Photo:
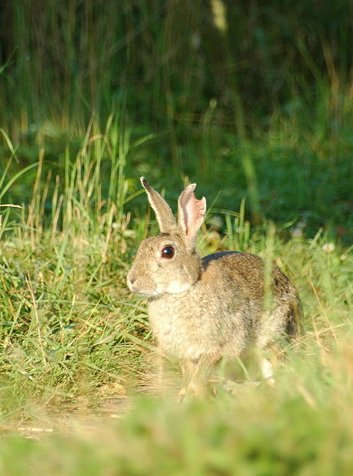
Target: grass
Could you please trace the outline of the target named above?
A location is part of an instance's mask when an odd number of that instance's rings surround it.
[[[288,349],[287,360],[277,368],[275,387],[249,385],[247,381],[248,370],[239,366],[240,382],[232,396],[220,391],[213,400],[177,404],[174,397],[179,377],[172,362],[175,376],[168,388],[158,387],[157,364],[145,304],[129,294],[124,280],[140,240],[157,229],[147,209],[145,195],[139,196],[136,175],[145,172],[157,189],[168,184],[166,194],[173,207],[183,181],[164,177],[145,158],[155,137],[132,138],[129,126],[120,122],[119,114],[112,114],[103,130],[91,122],[76,152],[68,144],[56,165],[47,155],[44,143],[38,151],[37,160],[24,170],[16,170],[17,150],[4,130],[9,162],[1,179],[3,193],[0,252],[1,334],[1,431],[0,467],[4,474],[104,474],[265,474],[350,474],[353,463],[350,453],[352,441],[352,359],[353,251],[348,232],[338,234],[335,227],[342,224],[349,231],[349,222],[340,221],[350,208],[335,211],[329,198],[335,195],[340,177],[315,189],[309,181],[324,177],[327,164],[302,144],[299,156],[308,167],[307,183],[289,153],[289,138],[275,141],[270,133],[265,140],[249,142],[247,153],[257,177],[252,186],[256,195],[247,194],[247,176],[236,170],[231,178],[223,169],[214,174],[214,184],[199,182],[197,193],[208,198],[209,212],[198,243],[203,254],[217,250],[235,249],[254,253],[266,258],[270,254],[298,287],[304,304],[306,333],[299,349]],[[327,197],[327,222],[310,213],[309,203],[301,214],[295,207],[310,202],[313,209],[321,206],[320,197]],[[252,199],[262,213],[256,224],[248,212],[248,202]],[[235,165],[237,148],[227,148],[224,153],[229,163]],[[15,200],[14,187],[26,189],[29,200]],[[348,187],[350,163],[341,158],[347,178],[341,189]],[[216,194],[217,180],[223,180],[222,195]],[[266,165],[260,158],[265,150],[269,159]],[[201,172],[195,179],[207,177]]]
[[[276,2],[241,2],[233,9],[229,2],[213,0],[206,9],[204,2],[165,1],[145,2],[49,2],[12,1],[1,7],[0,72],[0,373],[0,473],[6,475],[175,475],[349,475],[353,473],[352,350],[353,287],[352,114],[351,15],[349,2],[326,3],[317,8],[299,0],[288,13]],[[305,331],[299,347],[287,348],[287,358],[276,367],[276,386],[250,384],[247,375],[252,370],[241,363],[233,396],[219,389],[215,398],[178,404],[175,400],[179,377],[176,362],[169,362],[173,379],[159,386],[158,364],[144,301],[130,295],[124,280],[140,240],[158,230],[138,180],[142,174],[165,195],[174,209],[182,186],[189,181],[198,182],[197,195],[208,198],[208,214],[198,244],[203,254],[218,250],[235,249],[273,258],[299,289],[305,312]]]
[[[77,156],[65,155],[63,184],[59,176],[53,182],[45,167],[45,153],[40,153],[33,182],[32,201],[18,208],[4,207],[2,216],[1,267],[1,389],[1,426],[3,437],[0,453],[0,468],[5,475],[38,474],[103,474],[200,474],[269,474],[350,474],[353,464],[350,449],[352,442],[352,360],[353,248],[344,245],[327,229],[319,228],[315,236],[307,237],[305,224],[294,220],[279,227],[266,221],[252,227],[247,218],[245,199],[239,205],[239,211],[211,207],[200,241],[203,254],[218,249],[237,249],[255,253],[265,258],[270,251],[279,265],[292,279],[298,288],[304,304],[306,333],[302,338],[300,349],[288,349],[288,359],[277,368],[275,388],[246,384],[247,373],[239,372],[244,383],[237,386],[233,396],[219,390],[217,398],[180,405],[174,399],[178,377],[167,391],[156,388],[153,344],[144,303],[128,294],[125,277],[140,239],[148,233],[150,218],[141,212],[132,214],[124,209],[139,198],[127,195],[126,159],[129,155],[128,132],[119,130],[113,120],[104,137],[87,135]],[[102,180],[103,156],[114,148],[108,182]],[[114,185],[114,177],[118,178],[119,188]],[[198,194],[205,193],[200,183]]]
[[[197,403],[182,408],[150,400],[141,401],[130,417],[97,429],[104,438],[104,444],[99,444],[93,435],[82,434],[82,428],[77,428],[68,438],[52,437],[40,443],[34,440],[25,442],[17,437],[4,442],[1,452],[3,462],[8,462],[4,469],[14,468],[5,474],[25,474],[26,468],[31,468],[34,474],[131,474],[193,474],[197,475],[218,474],[280,475],[285,474],[350,474],[353,465],[350,452],[351,434],[350,420],[342,419],[338,412],[327,408],[313,409],[300,398],[291,396],[280,402],[262,391],[256,398],[252,393],[238,397],[238,404],[226,398],[208,405]],[[9,445],[17,449],[18,458],[10,463]]]
[[[3,6],[0,26],[4,32],[0,53],[4,59],[0,72],[0,172],[3,177],[11,158],[8,176],[14,178],[28,166],[33,166],[43,153],[42,166],[50,197],[54,188],[68,187],[74,176],[72,165],[83,178],[77,186],[84,187],[92,172],[89,188],[76,192],[96,197],[98,183],[104,184],[95,204],[94,221],[100,213],[98,206],[109,207],[117,190],[121,195],[116,205],[119,213],[126,198],[139,191],[139,175],[147,175],[150,181],[167,189],[167,196],[175,196],[180,187],[180,177],[192,177],[212,200],[222,191],[216,205],[221,209],[232,210],[245,196],[247,200],[247,213],[254,225],[261,225],[263,217],[274,220],[282,226],[293,219],[307,223],[306,235],[312,238],[322,225],[349,246],[352,221],[351,183],[353,179],[351,122],[352,114],[352,69],[350,49],[352,30],[350,3],[344,0],[318,8],[299,1],[289,12],[276,2],[241,2],[236,8],[221,0],[210,1],[207,6],[198,1],[173,0],[138,3],[88,0],[67,4],[40,0],[36,2],[15,0]],[[29,202],[36,172],[34,168],[0,195],[5,203]],[[143,199],[125,204],[126,212],[145,206]],[[52,203],[43,203],[47,213]],[[75,162],[76,155],[81,153],[81,162]]]

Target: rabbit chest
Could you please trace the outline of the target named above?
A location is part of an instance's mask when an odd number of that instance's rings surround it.
[[[215,301],[205,299],[204,288],[201,297],[195,285],[191,290],[176,294],[166,294],[149,301],[149,318],[154,335],[159,345],[164,352],[174,357],[179,358],[199,359],[203,355],[234,356],[239,354],[247,345],[250,338],[251,330],[250,307],[244,302],[240,305],[228,296],[220,297]]]

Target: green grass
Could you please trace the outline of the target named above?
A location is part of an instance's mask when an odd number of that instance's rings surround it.
[[[38,162],[40,151],[44,151],[43,174],[53,173],[48,185],[60,176],[60,188],[71,173],[67,158],[88,151],[82,157],[88,163],[97,160],[93,173],[99,170],[91,184],[104,182],[101,199],[111,199],[116,185],[121,194],[120,200],[138,190],[138,175],[147,175],[152,182],[167,188],[167,194],[176,194],[180,187],[180,179],[189,177],[201,184],[211,201],[222,190],[217,206],[231,211],[245,195],[252,224],[261,224],[263,216],[283,225],[295,218],[306,221],[312,238],[321,225],[348,243],[352,219],[351,183],[353,179],[352,150],[352,70],[350,40],[353,32],[350,1],[344,0],[319,6],[300,1],[288,8],[275,1],[233,4],[219,0],[207,2],[176,0],[145,2],[86,1],[66,3],[51,0],[15,1],[2,6],[0,54],[5,61],[0,69],[0,126],[5,133],[0,141],[0,173],[4,174],[9,158],[13,157],[9,175],[13,177],[27,166]],[[35,173],[34,169],[1,195],[7,203],[29,202]],[[130,148],[118,164],[115,160],[117,151],[113,136],[117,130],[125,135],[125,146],[130,140]],[[125,188],[111,180],[124,163],[128,182]],[[91,174],[82,162],[80,171]],[[84,134],[88,139],[82,148]]]
[[[103,474],[188,474],[192,475],[237,474],[262,475],[350,474],[353,468],[352,446],[352,366],[353,248],[341,244],[328,229],[318,229],[315,236],[309,237],[303,224],[293,221],[277,227],[265,220],[257,227],[248,223],[245,200],[226,210],[212,206],[198,243],[203,253],[221,249],[236,249],[252,252],[264,257],[270,252],[299,289],[304,304],[306,332],[298,349],[288,349],[287,359],[277,367],[275,387],[249,385],[245,372],[239,371],[241,381],[232,396],[219,389],[216,398],[180,404],[175,401],[178,382],[177,370],[167,389],[158,386],[157,362],[144,303],[129,294],[124,281],[139,240],[155,229],[142,211],[131,214],[124,209],[140,198],[128,195],[125,158],[130,154],[126,130],[123,134],[115,127],[107,132],[104,140],[85,138],[80,153],[74,158],[67,151],[64,164],[65,175],[50,184],[43,154],[39,155],[31,202],[19,208],[4,207],[2,218],[2,239],[0,245],[1,287],[1,426],[3,437],[0,453],[0,468],[5,475],[37,474]],[[104,167],[100,159],[115,139],[116,152],[109,171],[112,182],[101,180]],[[201,182],[197,193],[208,195]],[[117,188],[113,182],[115,176],[120,184]]]
[[[223,475],[236,474],[259,475],[351,474],[352,469],[351,442],[352,434],[350,417],[344,418],[338,408],[310,407],[302,397],[288,395],[284,400],[263,390],[260,395],[248,394],[238,397],[237,402],[228,398],[209,404],[196,403],[183,407],[150,400],[141,401],[131,415],[118,422],[105,422],[105,428],[98,426],[96,435],[86,435],[78,425],[69,437],[45,437],[44,441],[25,441],[13,436],[3,442],[1,452],[3,468],[8,475],[27,474],[29,467],[33,474],[103,475],[116,474],[139,475],[157,474]],[[17,459],[13,459],[13,452],[9,448],[17,450]]]
[[[319,7],[300,0],[285,10],[278,2],[208,2],[165,1],[143,2],[93,2],[15,1],[1,5],[0,72],[0,427],[0,473],[7,476],[34,475],[234,475],[248,476],[317,475],[353,475],[352,347],[353,291],[353,210],[351,14],[349,1],[325,2]],[[138,180],[142,174],[167,197],[174,210],[181,188],[189,181],[198,183],[197,197],[206,196],[209,210],[198,242],[202,253],[234,249],[272,257],[297,286],[303,302],[305,332],[298,347],[288,347],[285,360],[276,367],[276,386],[249,384],[250,367],[238,366],[239,381],[232,396],[218,387],[215,398],[176,403],[179,377],[177,363],[171,362],[167,383],[161,384],[158,361],[146,313],[146,303],[129,293],[124,280],[140,240],[158,230]]]
[[[331,199],[339,188],[341,175],[315,189],[309,181],[323,178],[328,163],[318,158],[304,142],[297,157],[309,166],[306,179],[292,156],[289,136],[275,142],[270,133],[265,140],[248,142],[246,155],[257,177],[248,193],[250,176],[238,170],[237,148],[224,149],[225,158],[235,170],[233,176],[221,169],[212,177],[196,172],[197,194],[207,196],[210,208],[198,243],[202,253],[231,249],[251,252],[266,258],[270,253],[298,287],[304,305],[306,330],[299,349],[288,348],[287,359],[276,369],[276,387],[247,384],[247,370],[237,369],[241,380],[232,396],[219,389],[216,398],[179,405],[175,400],[179,379],[176,363],[171,363],[173,378],[165,385],[159,385],[158,365],[144,303],[129,294],[124,280],[140,240],[157,229],[143,194],[139,195],[137,175],[145,173],[156,188],[167,186],[166,194],[174,209],[183,181],[158,170],[147,159],[154,137],[132,138],[132,130],[112,114],[102,132],[90,125],[76,152],[68,142],[58,163],[53,163],[42,144],[35,163],[23,170],[16,169],[17,150],[4,130],[9,162],[1,179],[2,191],[0,259],[1,371],[1,404],[0,423],[3,437],[0,453],[0,468],[4,474],[93,474],[210,474],[294,474],[350,474],[352,469],[352,363],[353,255],[349,220],[341,221],[350,208],[336,211]],[[348,190],[350,163],[344,156],[340,159],[346,180],[340,190]],[[309,211],[327,206],[327,222]],[[25,189],[23,201],[16,199],[15,187]],[[301,214],[296,207],[298,203],[308,203]],[[247,212],[254,204],[262,215]],[[265,150],[269,161],[260,160]],[[336,149],[345,150],[342,141]],[[339,225],[347,231],[336,232]],[[319,197],[328,197],[323,205]]]

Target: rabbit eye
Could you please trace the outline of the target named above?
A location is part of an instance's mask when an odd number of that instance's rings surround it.
[[[161,257],[163,258],[170,259],[174,257],[175,253],[175,249],[171,246],[165,246],[161,251]]]

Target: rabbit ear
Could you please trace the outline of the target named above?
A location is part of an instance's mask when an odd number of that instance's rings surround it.
[[[200,200],[196,199],[194,192],[197,184],[192,184],[187,186],[180,196],[178,203],[178,217],[179,225],[183,230],[186,236],[191,239],[194,244],[197,232],[203,222],[204,216],[206,212],[206,200],[204,197]]]
[[[171,209],[165,200],[161,196],[161,195],[152,188],[144,177],[141,177],[140,180],[142,185],[145,189],[148,197],[149,202],[155,213],[159,226],[161,233],[165,233],[169,232],[177,226],[176,221]]]

